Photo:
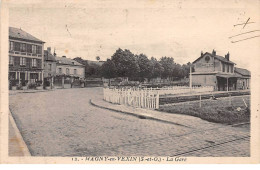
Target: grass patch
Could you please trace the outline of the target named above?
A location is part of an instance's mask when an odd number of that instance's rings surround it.
[[[196,95],[190,95],[184,96],[168,95],[160,96],[159,103],[160,101],[160,105],[175,103],[177,103],[189,101],[194,101],[199,100],[200,96],[200,94]],[[232,91],[234,92],[229,92],[217,93],[213,95],[217,98],[224,97],[228,97],[229,95],[234,96],[250,95],[250,92],[248,91]],[[212,95],[211,93],[207,94],[202,94],[201,97],[203,99],[209,99],[213,96]]]
[[[228,98],[220,98],[217,100],[205,100],[201,102],[201,106],[200,108],[199,101],[195,101],[175,104],[166,106],[167,105],[164,105],[160,106],[159,110],[165,112],[171,113],[184,114],[198,117],[205,120],[218,123],[229,124],[233,124],[245,122],[249,122],[250,120],[250,96],[239,96],[235,97],[231,97],[231,105],[230,103],[230,99]],[[244,99],[248,107],[245,106],[243,99]]]

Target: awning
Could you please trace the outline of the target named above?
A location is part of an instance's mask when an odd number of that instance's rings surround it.
[[[242,78],[242,76],[235,74],[223,74],[217,73],[216,75],[217,77],[228,78]]]

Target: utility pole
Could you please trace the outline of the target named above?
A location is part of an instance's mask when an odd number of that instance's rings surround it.
[[[189,81],[190,90],[192,90],[192,65],[190,65],[190,76],[189,77],[190,81],[189,79],[190,83]]]

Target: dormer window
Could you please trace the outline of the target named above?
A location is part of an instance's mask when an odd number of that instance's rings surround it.
[[[72,65],[74,65],[74,62],[72,62]]]

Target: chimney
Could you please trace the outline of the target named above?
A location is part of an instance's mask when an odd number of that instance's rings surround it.
[[[227,60],[228,61],[229,61],[230,53],[229,55],[229,51],[225,56],[225,57]]]
[[[48,54],[49,52],[51,55],[51,47],[47,47]]]
[[[64,58],[66,58],[66,56],[61,56]]]
[[[203,56],[203,51],[201,51],[201,56]]]
[[[215,56],[216,54],[216,52],[213,48],[212,55]]]

